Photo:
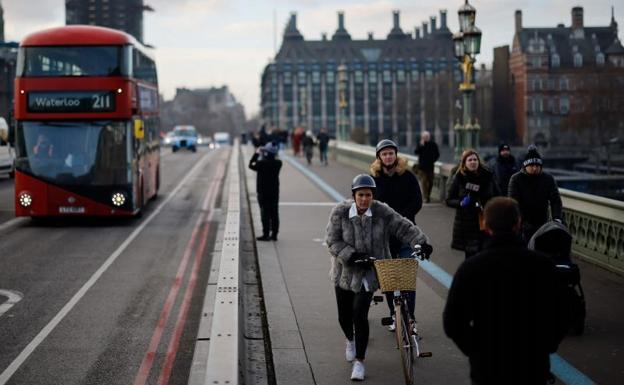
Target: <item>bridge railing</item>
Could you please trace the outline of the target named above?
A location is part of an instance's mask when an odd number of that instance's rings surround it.
[[[624,274],[624,202],[559,188],[563,203],[564,220],[573,236],[573,253],[583,259],[596,264],[620,274]],[[375,158],[375,152],[374,147],[338,141],[331,144],[332,158],[342,163],[348,164],[367,172],[371,163]],[[451,170],[455,165],[436,161],[435,168],[435,176],[431,199],[445,201],[446,186],[451,174]],[[407,159],[410,167],[418,161],[418,157],[407,154],[399,154]]]

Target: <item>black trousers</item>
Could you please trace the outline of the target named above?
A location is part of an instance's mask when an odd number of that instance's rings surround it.
[[[279,229],[279,214],[278,210],[279,196],[268,196],[265,194],[258,194],[258,201],[260,209],[261,219],[263,230],[263,236],[267,237],[270,236],[277,236]]]
[[[358,293],[348,290],[344,290],[336,286],[335,289],[338,311],[338,316],[340,325],[346,338],[352,342],[355,337],[356,359],[360,360],[364,360],[369,337],[368,313],[370,308],[370,304],[373,296],[373,292],[367,292],[363,290]]]

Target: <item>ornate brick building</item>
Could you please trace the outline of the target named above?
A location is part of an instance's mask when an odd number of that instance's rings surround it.
[[[299,125],[315,130],[325,127],[334,135],[338,129],[340,112],[338,67],[343,63],[346,67],[346,113],[348,130],[353,138],[363,142],[375,143],[381,138],[392,138],[402,145],[413,146],[421,130],[430,130],[438,143],[448,143],[453,137],[455,102],[461,77],[453,51],[452,35],[446,24],[446,11],[441,11],[439,27],[435,16],[411,33],[404,32],[399,24],[399,11],[393,13],[394,24],[386,39],[375,39],[371,33],[366,40],[353,40],[345,27],[343,12],[338,14],[338,28],[330,39],[324,34],[321,40],[307,40],[298,32],[296,14],[292,15],[284,33],[281,47],[275,58],[263,71],[261,85],[261,107],[263,120],[270,126],[289,130]]]
[[[523,144],[536,143],[551,147],[590,146],[603,143],[611,137],[624,135],[624,50],[618,38],[618,25],[612,15],[610,25],[595,27],[584,26],[582,7],[573,7],[571,26],[567,27],[562,24],[551,28],[523,27],[521,10],[515,12],[515,33],[511,55],[509,60],[516,132],[517,138]]]

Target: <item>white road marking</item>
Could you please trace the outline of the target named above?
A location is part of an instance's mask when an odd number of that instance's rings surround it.
[[[17,217],[0,224],[0,232],[2,232],[9,229],[13,227],[16,227],[30,220],[26,217]]]
[[[280,207],[281,206],[299,206],[303,207],[316,206],[321,206],[332,207],[336,206],[337,202],[279,202]]]
[[[187,181],[192,176],[205,165],[206,161],[211,153],[207,153],[202,158],[180,182],[176,187],[167,197],[141,225],[132,232],[124,241],[108,258],[90,278],[41,331],[35,337],[13,361],[0,375],[0,385],[5,385],[12,376],[34,351],[47,337],[99,279],[138,235],[160,212],[164,207],[177,193]]]
[[[0,297],[7,297],[7,300],[0,305],[0,317],[6,312],[13,306],[23,298],[23,294],[19,292],[15,291],[0,289]]]

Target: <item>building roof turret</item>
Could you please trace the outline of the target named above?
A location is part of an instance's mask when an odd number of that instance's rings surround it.
[[[344,12],[339,10],[338,15],[338,27],[332,37],[332,40],[351,40],[351,37],[347,30],[345,29],[344,24]]]
[[[284,40],[295,41],[304,40],[304,38],[297,28],[297,14],[293,11],[290,16],[290,19],[285,29],[284,34]]]

